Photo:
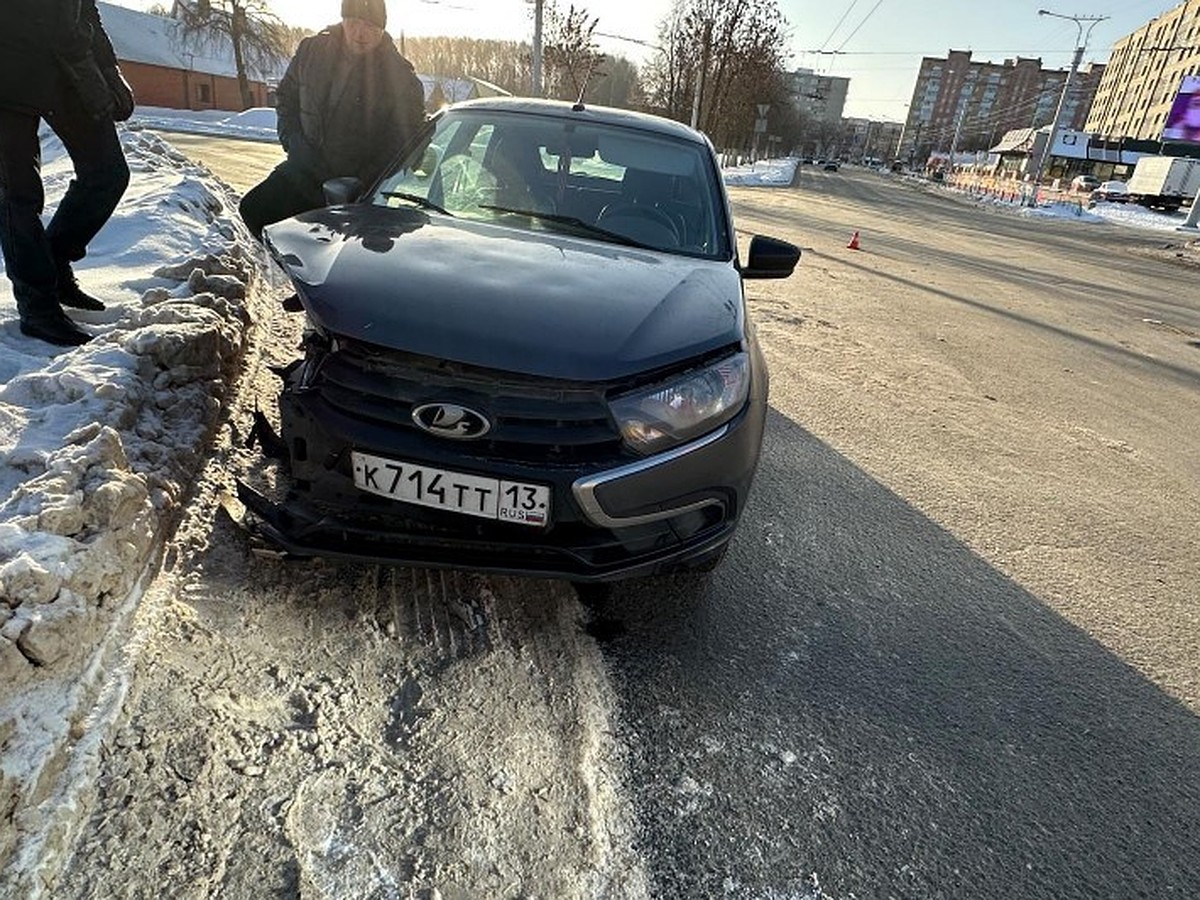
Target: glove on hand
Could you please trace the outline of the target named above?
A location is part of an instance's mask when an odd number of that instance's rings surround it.
[[[111,93],[113,102],[112,117],[114,121],[122,122],[128,120],[133,114],[135,107],[135,99],[132,89],[117,66],[103,68],[102,73]]]

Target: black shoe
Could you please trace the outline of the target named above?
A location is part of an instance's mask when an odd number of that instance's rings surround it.
[[[82,290],[69,264],[60,264],[58,271],[58,299],[63,306],[89,311],[102,311],[107,308],[103,302],[89,295]]]
[[[21,319],[19,327],[22,334],[60,346],[79,346],[88,342],[92,336],[82,330],[69,318],[60,309],[56,309],[57,315],[53,312],[43,312]]]

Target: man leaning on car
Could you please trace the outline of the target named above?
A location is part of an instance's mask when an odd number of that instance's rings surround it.
[[[244,197],[238,210],[255,238],[265,226],[326,204],[321,185],[329,178],[355,176],[365,185],[374,181],[400,149],[424,124],[424,89],[410,62],[401,56],[386,29],[387,14],[384,0],[341,0],[342,21],[301,42],[277,90],[277,129],[287,158]]]

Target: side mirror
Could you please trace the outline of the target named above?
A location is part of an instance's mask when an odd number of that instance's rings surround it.
[[[324,182],[322,186],[326,204],[331,206],[351,203],[359,199],[363,188],[361,181],[357,177],[348,176],[330,179]]]
[[[801,249],[788,242],[765,236],[757,235],[751,239],[747,264],[741,269],[741,274],[744,279],[776,279],[790,277],[801,256]]]

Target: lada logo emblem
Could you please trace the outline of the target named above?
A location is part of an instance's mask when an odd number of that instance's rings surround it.
[[[491,431],[491,423],[483,414],[469,408],[450,403],[433,403],[419,406],[412,411],[412,418],[417,427],[435,436],[458,440],[470,440],[479,439]]]

